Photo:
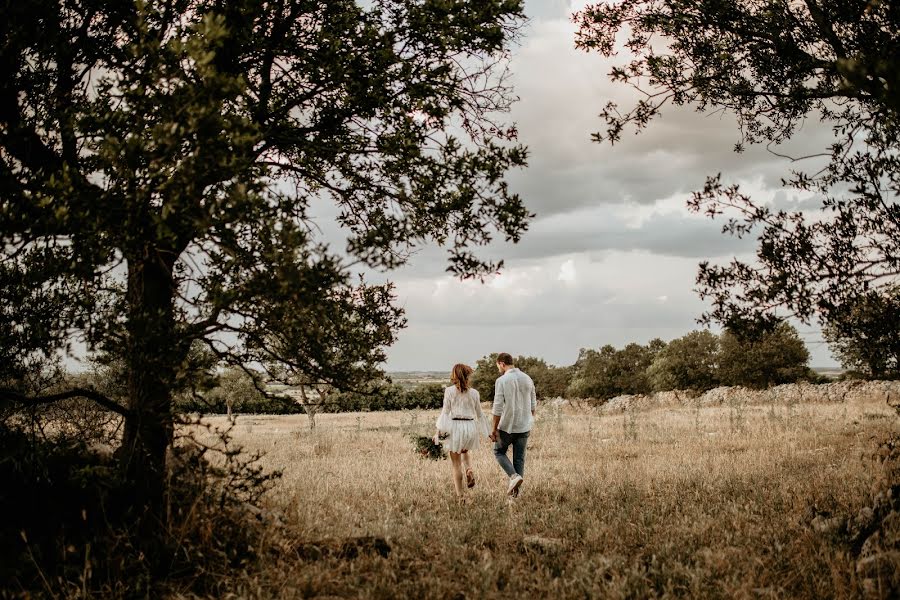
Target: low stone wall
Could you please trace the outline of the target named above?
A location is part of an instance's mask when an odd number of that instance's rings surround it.
[[[873,381],[849,380],[824,384],[797,383],[780,385],[764,390],[755,390],[739,386],[731,387],[719,387],[709,390],[698,396],[686,391],[675,391],[659,392],[648,395],[620,395],[603,403],[604,408],[611,411],[644,410],[663,407],[688,406],[716,406],[736,404],[774,404],[825,403],[888,404],[895,407],[900,406],[900,381]],[[559,398],[548,401],[556,406],[567,404],[566,400]]]

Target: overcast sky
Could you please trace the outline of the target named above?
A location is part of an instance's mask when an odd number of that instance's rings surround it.
[[[604,127],[598,113],[609,99],[627,99],[627,89],[608,81],[609,61],[575,50],[571,12],[584,4],[557,0],[528,0],[525,7],[531,21],[512,61],[513,83],[520,100],[512,110],[521,141],[530,148],[529,168],[510,174],[509,181],[536,216],[522,242],[499,249],[507,264],[502,274],[487,283],[460,282],[445,273],[444,252],[429,248],[414,256],[409,266],[391,274],[410,323],[389,352],[388,370],[448,370],[456,362],[473,362],[487,353],[500,351],[539,356],[557,365],[573,364],[580,348],[645,343],[656,336],[668,341],[698,327],[696,319],[706,308],[693,290],[699,260],[723,261],[752,254],[753,241],[740,241],[720,234],[721,223],[689,213],[685,203],[691,191],[702,187],[706,176],[722,172],[724,180],[739,183],[756,198],[786,206],[803,201],[792,191],[780,189],[780,178],[788,174],[789,162],[758,147],[739,155],[731,151],[739,136],[734,121],[726,116],[697,114],[689,110],[670,109],[639,136],[627,135],[615,146],[590,142],[590,134]],[[824,148],[827,131],[808,125],[784,151],[801,155],[806,148]],[[836,364],[814,327],[799,327],[809,343],[813,367]]]

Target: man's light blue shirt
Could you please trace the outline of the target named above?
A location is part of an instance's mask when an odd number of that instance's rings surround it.
[[[529,376],[517,368],[512,368],[496,380],[492,414],[500,417],[499,429],[507,433],[522,433],[530,431],[533,425],[533,417],[532,413],[536,408],[536,393],[533,381]]]

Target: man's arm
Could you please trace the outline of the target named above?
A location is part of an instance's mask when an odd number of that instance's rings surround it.
[[[497,442],[499,422],[501,417],[493,414],[493,425],[491,433],[489,437],[493,441]]]
[[[532,385],[530,393],[531,397],[531,413],[534,417],[536,409],[536,389],[532,380]]]
[[[505,398],[499,377],[495,382],[495,389],[493,407],[492,405],[493,424],[492,431],[489,438],[493,441],[496,441],[499,424],[505,405]]]

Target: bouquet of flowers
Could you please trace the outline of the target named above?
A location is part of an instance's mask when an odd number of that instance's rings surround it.
[[[440,460],[448,458],[446,452],[440,442],[431,437],[418,435],[412,435],[411,438],[413,442],[416,453],[424,458],[432,460]],[[438,439],[444,439],[448,436],[445,434]]]

